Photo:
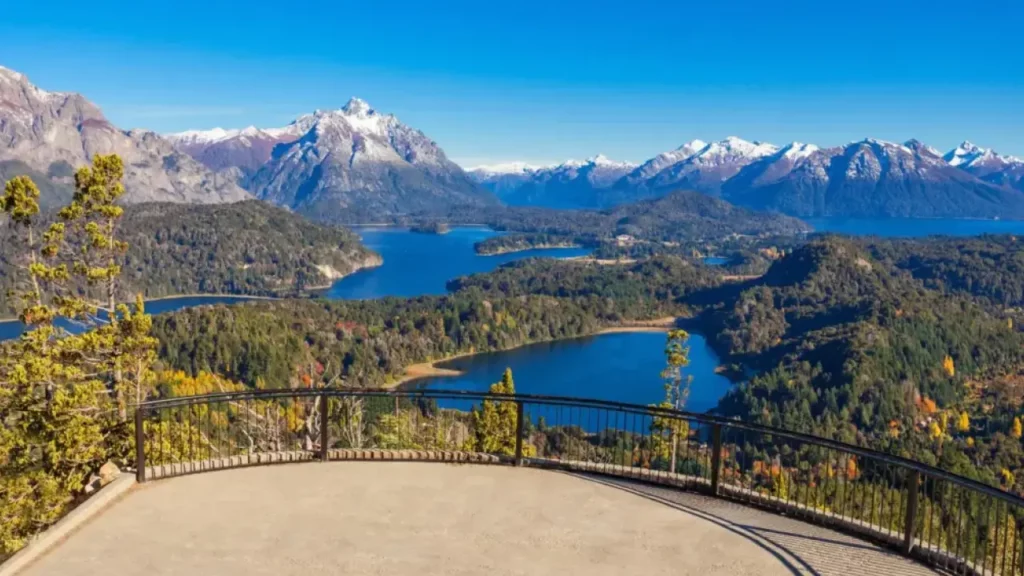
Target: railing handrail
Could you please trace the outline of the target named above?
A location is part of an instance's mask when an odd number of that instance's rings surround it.
[[[485,400],[601,408],[654,416],[662,416],[696,421],[704,424],[719,425],[781,437],[812,445],[839,451],[901,467],[987,495],[1024,509],[1024,498],[977,481],[913,460],[830,439],[706,413],[699,413],[647,405],[565,396],[529,394],[508,394],[460,390],[402,389],[355,389],[329,387],[321,388],[250,390],[151,400],[138,404],[137,408],[141,414],[158,410],[218,402],[283,398],[349,397],[418,398],[452,400]]]

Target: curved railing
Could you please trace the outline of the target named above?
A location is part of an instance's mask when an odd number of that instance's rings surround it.
[[[238,466],[317,460],[430,460],[527,465],[609,475],[703,492],[852,532],[956,574],[1024,574],[1024,499],[997,488],[910,460],[830,440],[710,415],[630,404],[554,396],[489,394],[457,391],[308,389],[248,391],[155,400],[139,405],[135,417],[137,479],[141,481]]]

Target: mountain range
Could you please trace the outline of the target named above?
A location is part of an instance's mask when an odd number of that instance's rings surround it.
[[[340,109],[306,113],[282,128],[217,129],[164,135],[145,130],[121,130],[106,119],[99,108],[78,94],[43,91],[18,72],[0,67],[0,178],[29,173],[41,187],[43,205],[56,205],[69,197],[75,168],[88,163],[96,153],[118,153],[125,161],[126,202],[225,203],[255,197],[327,222],[379,222],[410,214],[445,214],[455,208],[496,206],[500,203],[557,208],[604,208],[663,196],[678,190],[694,190],[749,208],[782,212],[794,216],[1024,218],[1024,161],[965,142],[945,155],[913,139],[902,144],[869,139],[829,148],[795,142],[782,147],[730,137],[718,142],[691,141],[639,164],[612,161],[603,156],[542,167],[519,164],[462,170],[428,136],[354,97]]]
[[[520,163],[492,168],[478,168],[469,170],[470,177],[489,188],[506,204],[520,206],[540,206],[564,209],[593,208],[592,198],[595,190],[607,188],[638,166],[627,162],[614,162],[602,155],[598,155],[585,161],[570,160],[549,168],[538,168]]]
[[[783,147],[731,137],[718,142],[692,141],[627,170],[614,182],[596,183],[572,174],[564,164],[550,167],[513,166],[509,169],[478,167],[469,173],[508,203],[557,207],[568,198],[574,207],[601,208],[661,196],[678,189],[695,190],[752,208],[778,211],[801,217],[841,216],[850,217],[941,217],[1024,218],[1024,161],[975,146],[967,141],[945,155],[915,140],[900,144],[870,139],[830,148],[795,142]]]

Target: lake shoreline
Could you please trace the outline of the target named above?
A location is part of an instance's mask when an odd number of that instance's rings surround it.
[[[293,296],[277,296],[215,293],[188,293],[149,298],[144,298],[144,303],[157,302],[179,299],[194,298],[216,298],[241,300],[272,301],[321,297],[322,293],[328,290],[337,282],[361,271],[377,268],[383,265],[383,259],[378,254],[376,258],[368,258],[363,262],[356,264],[352,271],[330,279],[329,284],[307,287],[303,293]],[[17,315],[10,317],[0,317],[0,324],[19,322]],[[125,301],[124,304],[133,304],[133,301]]]
[[[192,298],[220,298],[244,300],[256,300],[273,301],[287,299],[283,297],[255,295],[225,294],[213,293],[191,293],[189,294],[171,295],[144,299],[144,304],[177,299]],[[16,322],[20,322],[19,317],[14,316],[10,317],[0,318],[0,324]],[[127,301],[121,303],[130,305],[135,302]]]
[[[402,376],[393,382],[384,384],[381,389],[398,389],[420,379],[439,377],[456,377],[464,375],[466,371],[442,367],[437,365],[460,359],[478,355],[500,352],[506,352],[532,345],[553,342],[567,341],[613,334],[630,333],[664,333],[675,327],[678,321],[676,317],[665,317],[652,320],[607,327],[592,333],[569,337],[528,342],[511,348],[481,352],[466,352],[457,354],[437,360],[413,364],[406,367]]]

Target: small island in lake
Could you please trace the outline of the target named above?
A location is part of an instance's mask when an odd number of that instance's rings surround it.
[[[476,243],[473,248],[478,255],[496,255],[538,249],[567,248],[577,248],[584,247],[584,243],[579,241],[573,237],[544,234],[516,234],[492,237]]]
[[[431,222],[429,223],[417,224],[410,227],[410,231],[417,233],[430,234],[447,234],[450,230],[449,224],[442,222]]]

